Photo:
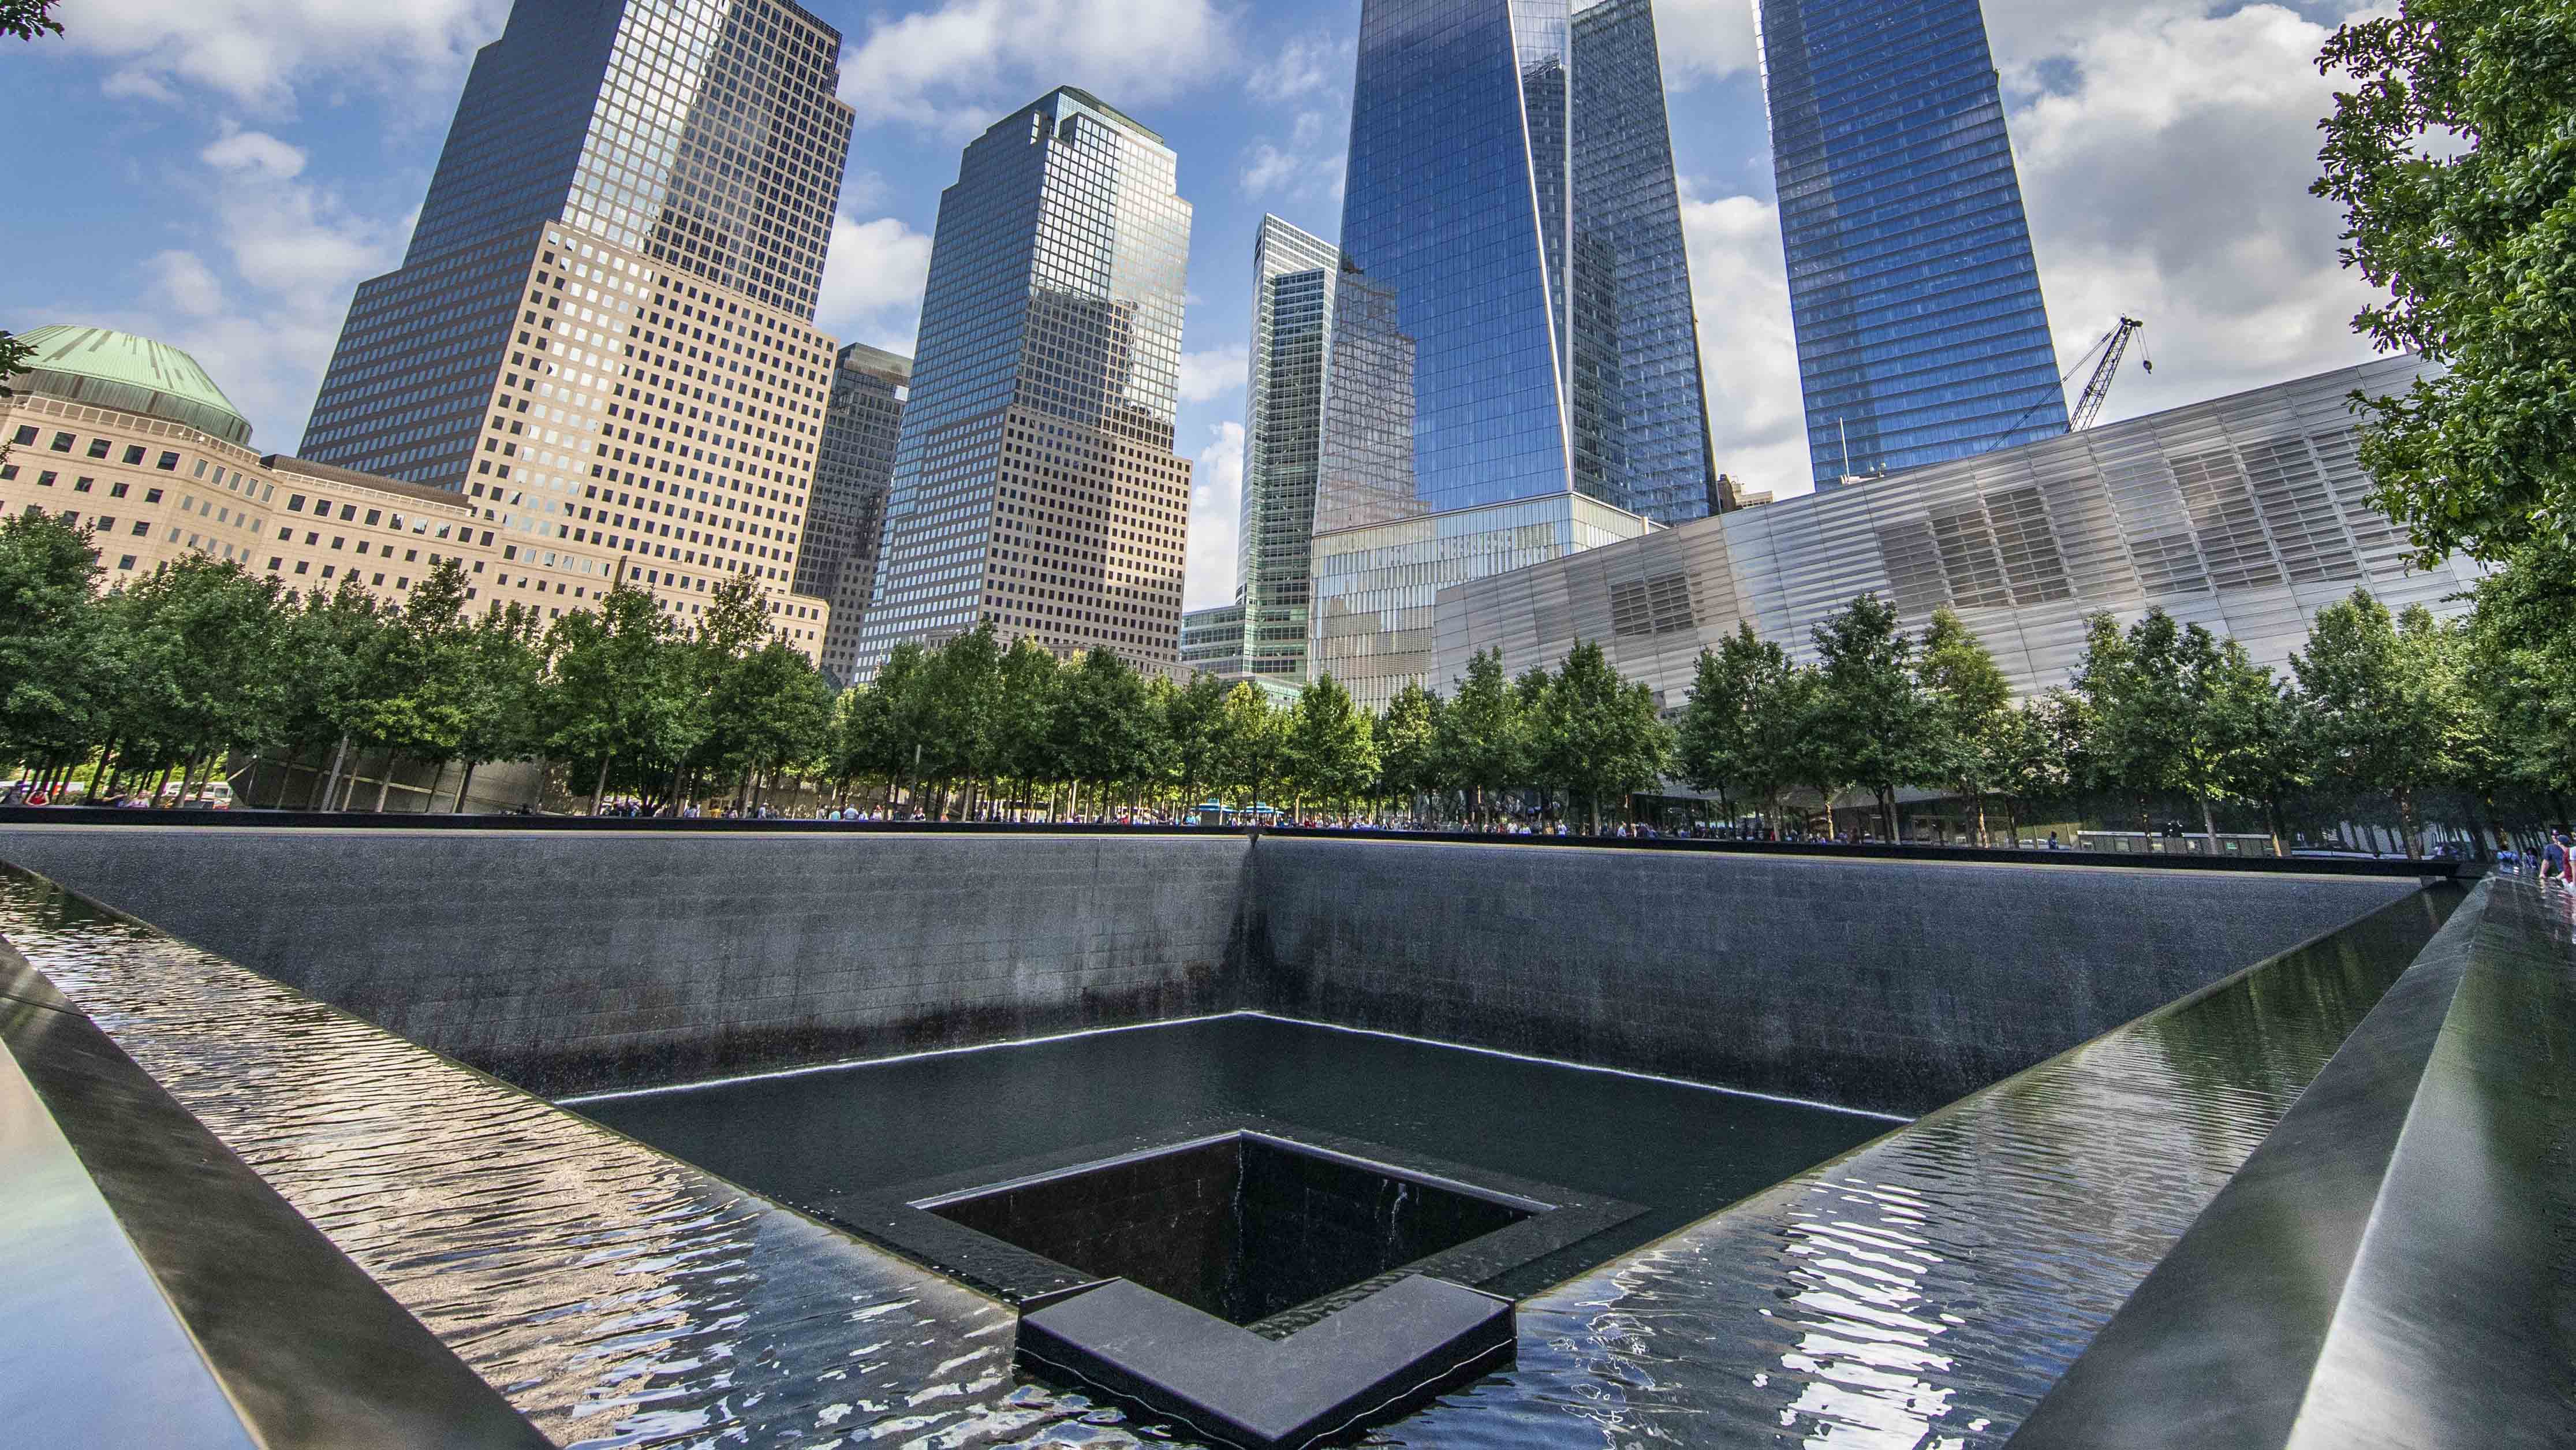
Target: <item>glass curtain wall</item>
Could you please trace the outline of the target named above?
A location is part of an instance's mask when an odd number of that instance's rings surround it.
[[[2067,432],[2067,411],[1979,0],[1757,0],[1776,174],[1815,480],[1821,486],[2033,442]]]
[[[1274,216],[1265,217],[1254,251],[1255,297],[1247,398],[1247,438],[1239,549],[1243,632],[1241,669],[1300,682],[1306,677],[1310,546],[1314,531],[1327,347],[1330,341],[1341,258],[1338,248]]]

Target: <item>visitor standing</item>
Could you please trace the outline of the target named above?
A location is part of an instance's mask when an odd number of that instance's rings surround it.
[[[2567,889],[2570,884],[2571,858],[2570,834],[2563,828],[2552,832],[2542,855],[2541,878],[2545,886],[2554,889]]]

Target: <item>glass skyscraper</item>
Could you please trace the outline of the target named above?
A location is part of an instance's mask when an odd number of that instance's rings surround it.
[[[897,643],[936,641],[989,622],[1006,638],[1029,636],[1061,654],[1105,648],[1166,675],[1177,668],[1191,465],[1173,452],[1191,207],[1176,194],[1176,156],[1156,134],[1084,92],[1062,87],[996,123],[964,150],[958,181],[943,193],[874,591],[853,671],[868,680]]]
[[[1650,0],[1613,0],[1576,15],[1567,0],[1364,0],[1340,248],[1346,256],[1332,318],[1311,574],[1318,583],[1309,633],[1310,667],[1364,680],[1372,704],[1414,675],[1432,589],[1547,549],[1581,549],[1656,521],[1696,519],[1719,507]],[[1429,534],[1405,522],[1438,515]]]
[[[1306,673],[1310,595],[1309,556],[1315,522],[1326,363],[1342,261],[1339,249],[1273,215],[1265,217],[1256,242],[1244,476],[1239,537],[1243,672],[1303,681]]]
[[[2064,434],[2069,421],[1979,0],[1757,0],[1778,190],[1814,475],[1818,484],[1951,460]]]
[[[578,6],[521,0],[501,37],[478,53],[401,268],[359,285],[301,448],[310,460],[460,491],[517,540],[506,572],[476,587],[560,613],[620,580],[648,587],[672,614],[696,614],[725,574],[752,575],[791,640],[819,644],[824,604],[793,595],[794,563],[832,371],[833,343],[813,328],[814,309],[854,115],[836,97],[840,35],[790,0],[596,0]]]
[[[911,359],[861,344],[850,344],[839,353],[819,448],[807,517],[796,564],[796,592],[831,601],[832,611],[819,663],[836,679],[849,679],[878,559],[899,431],[912,370]]]

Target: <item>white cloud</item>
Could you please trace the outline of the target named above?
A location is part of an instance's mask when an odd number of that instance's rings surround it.
[[[276,110],[291,106],[294,83],[319,72],[338,84],[354,74],[378,85],[434,94],[451,90],[457,73],[476,47],[499,35],[510,0],[75,0],[63,13],[66,46],[104,58],[115,66],[106,83],[111,95],[173,101],[179,84],[209,88],[247,105]]]
[[[1711,201],[1685,200],[1682,210],[1696,308],[1701,328],[1703,369],[1717,466],[1745,488],[1785,494],[1804,491],[1810,478],[1802,404],[1777,208],[1753,197],[1740,196]]]
[[[1288,139],[1264,137],[1247,150],[1239,182],[1243,194],[1252,199],[1275,198],[1338,202],[1342,196],[1347,167],[1346,123],[1335,124],[1335,116],[1347,116],[1347,107],[1338,112],[1311,110],[1298,114]]]
[[[1272,57],[1254,67],[1247,82],[1251,95],[1260,100],[1273,103],[1286,102],[1347,86],[1353,62],[1352,46],[1340,37],[1321,33],[1291,40]]]
[[[220,170],[254,173],[271,179],[287,179],[300,175],[308,163],[307,153],[269,134],[258,131],[238,131],[225,136],[201,151],[201,160]]]
[[[2158,370],[2150,377],[2132,366],[2114,390],[2106,418],[2126,417],[2351,364],[2370,354],[2347,324],[2370,297],[2365,282],[2339,265],[2337,212],[2305,191],[2317,173],[2317,120],[2331,109],[2332,87],[2312,66],[2329,29],[2277,5],[2255,5],[2222,17],[2152,8],[2105,27],[2074,45],[2072,85],[2039,97],[2011,118],[2040,266],[2062,362],[2069,367],[2124,311],[2143,318]]]
[[[818,303],[819,325],[845,342],[857,341],[909,354],[914,345],[933,241],[894,217],[862,222],[837,216]]]
[[[1184,607],[1192,610],[1222,606],[1233,602],[1239,567],[1237,555],[1246,434],[1242,423],[1230,421],[1211,426],[1209,443],[1195,457],[1186,555]]]
[[[864,38],[853,36],[843,60],[841,94],[867,122],[898,121],[969,136],[1001,114],[1059,84],[1079,85],[1122,110],[1168,98],[1229,70],[1236,48],[1230,20],[1209,0],[945,0],[936,8],[878,21]]]
[[[210,317],[221,313],[225,301],[222,283],[198,254],[183,250],[169,250],[157,254],[148,261],[147,267],[154,277],[156,290],[172,306],[192,317]]]
[[[1247,382],[1249,356],[1247,347],[1238,345],[1201,352],[1185,352],[1180,359],[1179,398],[1182,403],[1204,403],[1243,389]]]
[[[1686,89],[1700,79],[1720,79],[1755,68],[1757,56],[1752,0],[1659,0],[1655,7],[1658,45],[1668,86],[1676,90]]]

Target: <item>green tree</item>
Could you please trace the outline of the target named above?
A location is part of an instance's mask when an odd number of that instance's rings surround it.
[[[1216,728],[1217,782],[1225,788],[1230,798],[1247,809],[1264,804],[1269,788],[1282,777],[1285,763],[1285,729],[1278,713],[1258,688],[1248,682],[1236,684],[1227,694]]]
[[[40,512],[0,519],[0,762],[20,761],[37,766],[66,766],[111,732],[115,722],[105,717],[101,690],[110,668],[105,624],[94,592],[99,571],[89,531]]]
[[[998,662],[996,694],[991,728],[993,767],[998,774],[1018,782],[1023,793],[1062,774],[1055,750],[1055,719],[1065,671],[1059,658],[1025,634],[1016,639]]]
[[[1777,830],[1783,823],[1785,793],[1801,781],[1798,754],[1810,680],[1777,644],[1759,639],[1748,624],[1740,623],[1737,632],[1697,659],[1693,686],[1678,728],[1676,765],[1693,789],[1717,792],[1723,800],[1762,803]]]
[[[1936,776],[1936,724],[1931,702],[1915,675],[1913,641],[1902,631],[1897,611],[1873,594],[1865,594],[1815,628],[1813,638],[1821,658],[1810,732],[1825,764],[1815,774],[1870,787],[1878,800],[1888,839],[1896,839],[1895,791],[1900,787],[1929,781]]]
[[[1406,801],[1409,814],[1419,821],[1421,799],[1441,792],[1439,745],[1443,705],[1439,696],[1410,681],[1395,696],[1374,729],[1380,766],[1376,793],[1384,799]]]
[[[2576,544],[2546,539],[2521,547],[2475,587],[2475,608],[2466,630],[2460,680],[2476,716],[2472,789],[2507,783],[2538,795],[2562,798],[2576,793],[2576,625]]]
[[[616,779],[654,787],[673,754],[673,737],[689,706],[680,692],[687,679],[672,623],[649,593],[639,588],[620,586],[599,597],[594,608],[576,610],[553,621],[543,641],[548,664],[540,698],[540,723],[546,754],[589,781],[593,810],[605,799],[615,771],[627,772]]]
[[[1196,807],[1205,797],[1205,792],[1224,782],[1224,715],[1233,687],[1213,673],[1197,672],[1165,702],[1165,733],[1172,750],[1171,771],[1188,807]]]
[[[2405,526],[2429,559],[2461,548],[2490,560],[2539,535],[2567,540],[2576,507],[2576,274],[2566,265],[2576,224],[2568,135],[2576,125],[2576,52],[2566,0],[2402,0],[2395,10],[2344,24],[2322,52],[2322,70],[2349,83],[2324,126],[2323,175],[2313,190],[2345,211],[2344,260],[2387,296],[2355,317],[2355,327],[2386,351],[2415,350],[2447,369],[2396,398],[2360,400],[2377,418],[2363,442],[2362,461],[2379,484],[2378,507]]]
[[[2254,666],[2239,642],[2225,641],[2211,690],[2211,730],[2217,758],[2213,778],[2213,793],[2262,809],[2275,855],[2287,855],[2286,805],[2314,782],[2313,735],[2304,699],[2267,669]]]
[[[62,33],[61,23],[51,13],[60,0],[0,0],[0,35],[7,35],[30,41],[44,35],[58,35]]]
[[[1114,784],[1135,782],[1149,775],[1160,752],[1160,725],[1143,679],[1125,659],[1109,649],[1091,649],[1067,673],[1055,718],[1055,750],[1070,782],[1104,792]]]
[[[2085,707],[2079,696],[2059,689],[2039,699],[2025,702],[1998,724],[1993,762],[1995,789],[2004,800],[2013,844],[2018,848],[2030,807],[2040,803],[2064,799],[2073,791],[2083,768],[2076,762],[2084,729]]]
[[[387,609],[350,576],[328,593],[316,590],[284,609],[276,644],[278,700],[267,744],[295,757],[313,753],[315,776],[308,806],[325,810],[337,809],[353,750],[361,746],[365,712],[384,687],[381,666],[386,655],[381,636],[396,623]]]
[[[1444,788],[1463,794],[1471,820],[1490,821],[1493,799],[1500,793],[1525,781],[1526,761],[1518,702],[1504,673],[1499,649],[1476,654],[1440,717],[1439,752]]]
[[[2443,663],[2438,624],[2418,605],[2396,618],[2364,589],[2317,612],[2305,650],[2293,656],[2292,667],[2310,703],[2319,764],[2353,792],[2384,793],[2395,800],[2409,857],[2419,856],[2418,803],[2421,791],[2454,776],[2463,724],[2460,692]]]
[[[1987,799],[1997,787],[2006,750],[2018,744],[2006,737],[2015,728],[2011,686],[1991,653],[1950,608],[1937,608],[1925,633],[1916,672],[1931,709],[1933,770],[1948,788],[1973,805],[1977,844],[1988,845]]]
[[[1355,706],[1349,694],[1326,671],[1303,690],[1285,725],[1284,753],[1287,777],[1302,798],[1310,795],[1330,804],[1345,804],[1370,793],[1378,778],[1379,761],[1369,716]]]
[[[464,676],[463,726],[456,753],[463,766],[451,811],[463,812],[476,768],[487,762],[526,759],[540,754],[539,718],[543,657],[538,647],[539,623],[535,608],[514,602],[488,611],[475,622],[465,642],[458,665]]]
[[[1538,779],[1564,792],[1569,808],[1578,798],[1587,805],[1591,830],[1598,835],[1604,802],[1647,790],[1660,783],[1673,755],[1671,732],[1660,720],[1650,688],[1623,680],[1597,643],[1578,640],[1535,704],[1532,761]]]
[[[376,812],[385,810],[396,761],[406,757],[442,767],[462,752],[470,725],[476,681],[467,667],[474,631],[463,615],[469,586],[461,564],[451,556],[434,563],[400,608],[389,613],[388,626],[373,637],[381,654],[372,667],[375,687],[356,703],[352,715],[353,734],[387,751],[374,804]]]
[[[180,768],[183,800],[195,791],[201,768],[217,768],[234,748],[257,746],[274,733],[279,716],[275,652],[283,603],[279,584],[247,574],[238,563],[191,555],[168,563],[111,598],[119,630],[114,709],[130,739],[143,747],[147,763]]]

